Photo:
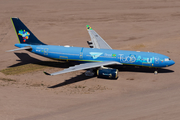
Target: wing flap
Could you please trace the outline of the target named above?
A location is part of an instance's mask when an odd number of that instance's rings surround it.
[[[113,65],[117,64],[121,65],[121,63],[114,61],[107,61],[105,62],[100,62],[92,63],[88,63],[72,66],[74,67],[70,67],[61,71],[49,74],[50,73],[44,72],[46,75],[52,75],[50,76],[55,75],[66,73],[80,70],[93,68],[109,65]]]

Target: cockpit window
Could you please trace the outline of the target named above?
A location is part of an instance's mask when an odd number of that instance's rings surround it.
[[[165,58],[165,62],[166,61],[172,60],[169,58]]]

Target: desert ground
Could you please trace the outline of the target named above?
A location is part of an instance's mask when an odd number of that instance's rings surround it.
[[[0,92],[0,119],[4,120],[93,120],[180,120],[180,60],[179,62],[180,54],[180,0],[29,0],[0,0]],[[90,25],[113,49],[145,51],[155,52],[166,55],[175,61],[175,65],[166,68],[160,69],[156,76],[152,69],[138,68],[119,68],[119,78],[116,80],[111,80],[94,77],[84,77],[84,70],[55,76],[46,76],[42,71],[53,72],[60,71],[69,66],[69,64],[51,60],[34,54],[27,51],[7,52],[5,51],[17,48],[13,45],[18,42],[15,32],[10,19],[12,17],[19,17],[34,34],[44,43],[54,45],[68,45],[80,47],[88,47],[87,43],[90,39],[89,35],[86,29],[86,25]],[[15,71],[23,70],[24,72],[12,74],[6,74],[1,71],[12,68]],[[40,64],[41,68],[29,71],[25,71],[27,67],[37,66]]]

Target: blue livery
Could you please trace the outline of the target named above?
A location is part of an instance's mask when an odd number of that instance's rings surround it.
[[[128,65],[141,66],[158,68],[163,67],[167,67],[172,65],[176,63],[167,56],[161,54],[149,52],[132,51],[122,50],[113,50],[95,31],[89,26],[87,26],[87,29],[90,35],[91,39],[92,40],[87,43],[89,44],[91,48],[80,47],[64,46],[47,45],[38,40],[28,28],[21,22],[19,18],[11,18],[15,30],[19,41],[19,44],[15,44],[15,46],[19,48],[11,51],[22,50],[27,50],[33,53],[49,58],[58,60],[71,61],[75,61],[82,64],[72,67],[71,67],[62,71],[50,74],[48,73],[45,74],[51,75],[55,75],[74,71],[84,69],[89,69],[92,71],[91,69],[109,69],[107,68],[103,68],[103,66],[112,65]],[[117,71],[115,70],[105,70],[108,71]],[[108,72],[104,73],[105,77]],[[108,75],[112,76],[111,72]],[[88,72],[87,75],[88,77]]]

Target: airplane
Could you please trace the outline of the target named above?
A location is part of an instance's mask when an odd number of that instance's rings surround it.
[[[118,69],[112,68],[108,66],[128,65],[135,66],[140,66],[152,68],[158,68],[167,67],[172,65],[176,63],[167,56],[161,54],[150,52],[133,51],[123,50],[113,50],[103,39],[100,35],[98,35],[88,24],[86,27],[91,39],[91,41],[87,41],[88,44],[90,48],[82,47],[75,47],[67,45],[64,46],[48,45],[40,41],[23,23],[19,18],[11,18],[12,23],[14,27],[19,43],[14,45],[19,48],[18,49],[10,50],[8,52],[12,51],[25,50],[47,58],[63,61],[73,61],[78,63],[78,65],[73,66],[63,70],[54,73],[50,73],[44,72],[46,75],[52,75],[50,76],[81,70],[87,70],[85,73],[86,76],[92,76],[97,75],[97,77],[103,77],[107,78],[116,79],[118,78]],[[157,70],[154,72],[157,73]]]

